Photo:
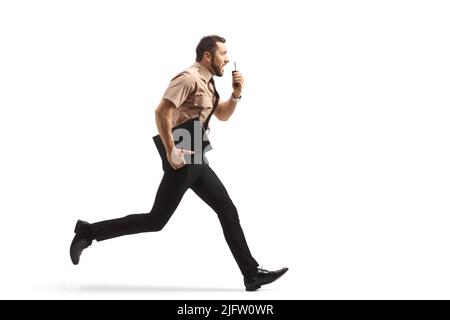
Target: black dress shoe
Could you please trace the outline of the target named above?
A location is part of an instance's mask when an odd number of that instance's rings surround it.
[[[255,276],[251,277],[244,277],[244,283],[247,291],[254,291],[258,289],[263,285],[271,283],[278,279],[285,273],[288,271],[288,268],[283,268],[279,270],[274,271],[270,271],[259,268],[258,269],[257,273]]]
[[[73,265],[78,265],[82,251],[86,248],[91,245],[92,241],[90,238],[88,230],[89,223],[81,220],[78,220],[75,227],[75,235],[71,244],[70,249],[70,255]]]

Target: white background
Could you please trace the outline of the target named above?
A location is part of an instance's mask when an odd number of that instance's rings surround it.
[[[449,142],[450,26],[448,1],[95,1],[1,1],[0,6],[0,253],[1,257],[0,298],[120,299],[450,299],[449,221],[450,161]],[[229,122],[211,121],[213,149],[208,158],[236,204],[251,250],[261,265],[270,269],[288,266],[291,270],[279,281],[251,294],[244,291],[241,275],[226,244],[216,215],[189,190],[164,231],[118,238],[94,244],[82,254],[80,265],[72,266],[68,253],[75,223],[78,218],[91,222],[150,211],[162,174],[160,160],[151,138],[157,132],[153,113],[171,77],[194,62],[196,44],[206,34],[219,34],[226,38],[230,61],[235,61],[246,79],[243,98]],[[222,97],[230,96],[231,63],[224,77],[216,81]]]

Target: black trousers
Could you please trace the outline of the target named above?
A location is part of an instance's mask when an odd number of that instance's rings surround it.
[[[176,209],[186,191],[190,188],[217,213],[228,245],[241,271],[244,276],[254,276],[257,271],[258,263],[252,256],[248,247],[239,219],[237,210],[220,180],[207,163],[201,164],[190,164],[178,170],[166,171],[158,189],[152,210],[148,213],[130,215],[120,218],[90,224],[92,238],[100,241],[120,236],[146,232],[153,232],[162,230]]]

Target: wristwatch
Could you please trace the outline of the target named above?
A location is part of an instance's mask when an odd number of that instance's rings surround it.
[[[241,100],[242,96],[241,94],[238,98],[235,98],[233,94],[231,94],[231,100],[235,102],[239,102]]]

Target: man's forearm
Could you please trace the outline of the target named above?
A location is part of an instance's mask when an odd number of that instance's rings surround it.
[[[159,111],[155,112],[155,117],[157,128],[159,132],[159,134],[167,152],[170,153],[175,146],[173,141],[172,128],[172,124],[171,117],[168,117],[170,116]]]
[[[234,101],[231,97],[229,100],[221,102],[219,104],[217,112],[217,115],[220,120],[225,121],[229,119],[234,112],[236,108],[238,102]]]

